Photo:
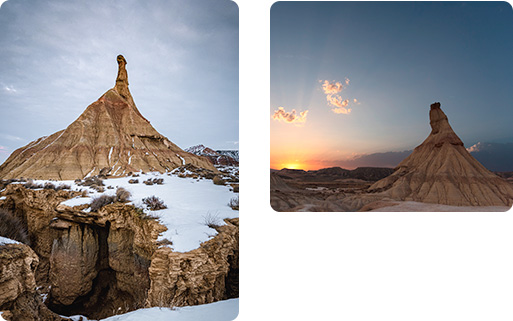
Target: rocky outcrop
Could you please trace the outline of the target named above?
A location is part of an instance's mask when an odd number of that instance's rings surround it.
[[[156,131],[147,119],[142,116],[135,104],[128,88],[128,78],[125,58],[120,55],[117,59],[119,68],[115,87],[107,91],[95,102],[88,106],[81,116],[65,129],[49,136],[40,138],[13,152],[4,164],[0,165],[0,178],[30,178],[68,180],[99,174],[102,169],[104,174],[120,176],[136,171],[155,171],[164,172],[186,164],[217,171],[208,159],[186,152]]]
[[[10,184],[1,193],[0,208],[8,208],[26,221],[30,238],[41,263],[33,273],[38,286],[47,297],[46,303],[51,310],[61,315],[72,315],[79,314],[98,319],[148,306],[172,306],[202,304],[238,296],[238,219],[226,220],[226,225],[217,227],[218,235],[206,242],[198,249],[185,253],[177,253],[157,241],[159,234],[165,230],[164,226],[131,205],[116,203],[108,205],[95,212],[84,211],[87,205],[69,207],[59,203],[80,193],[78,192],[47,190],[29,190],[18,184]]]
[[[185,253],[173,252],[169,247],[161,247],[155,252],[149,269],[151,284],[148,294],[148,306],[180,306],[204,304],[230,298],[238,297],[238,230],[239,218],[225,220],[227,225],[217,227],[219,234],[212,239],[202,244],[201,248]]]
[[[0,311],[3,311],[2,317],[7,320],[22,320],[26,321],[39,320],[58,321],[66,319],[60,317],[48,309],[44,304],[41,297],[36,288],[35,272],[39,262],[37,255],[27,245],[21,244],[6,244],[0,246]]]
[[[412,154],[406,158],[398,165],[393,174],[375,183],[369,188],[369,192],[379,192],[384,196],[395,200],[423,202],[459,206],[511,206],[513,202],[513,186],[488,170],[469,154],[459,137],[455,134],[448,121],[447,117],[440,107],[440,103],[433,103],[430,110],[430,123],[432,130],[430,134],[422,144],[415,148]]]

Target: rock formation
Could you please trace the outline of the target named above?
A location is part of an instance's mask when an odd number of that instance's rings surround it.
[[[59,321],[67,320],[59,316],[51,311],[45,306],[41,297],[36,289],[35,272],[38,266],[39,260],[36,254],[27,245],[21,244],[0,244],[0,311],[2,311],[2,318],[8,320],[19,320],[34,321],[38,320]]]
[[[185,152],[176,145],[156,131],[147,119],[142,116],[135,104],[128,88],[128,78],[125,57],[118,55],[118,72],[115,87],[107,91],[95,102],[88,106],[81,116],[65,129],[46,137],[40,138],[13,152],[4,164],[0,165],[0,178],[30,178],[68,180],[99,174],[101,170],[113,176],[120,176],[135,171],[155,171],[164,172],[186,164],[217,171],[206,158]]]
[[[463,143],[450,126],[447,117],[441,109],[439,103],[433,103],[430,110],[430,123],[432,130],[430,134],[421,145],[417,146],[414,151],[397,166],[393,174],[375,183],[369,188],[369,192],[381,192],[382,196],[397,200],[412,201],[459,206],[511,206],[513,202],[513,186],[489,171],[468,153]]]
[[[23,260],[30,259],[24,269],[25,276],[30,271],[29,286],[37,284],[41,293],[47,296],[46,303],[50,309],[61,315],[81,314],[96,319],[106,318],[114,313],[123,313],[144,307],[159,306],[177,306],[209,303],[238,296],[238,219],[226,219],[226,225],[216,227],[218,234],[195,250],[184,253],[179,253],[157,241],[159,234],[167,228],[128,204],[118,203],[110,204],[95,212],[82,211],[89,205],[70,207],[59,203],[82,193],[64,190],[40,189],[27,189],[21,184],[9,184],[0,193],[0,208],[8,209],[26,223],[33,250],[27,247],[27,255],[22,256]],[[9,295],[9,301],[4,305],[0,304],[0,310],[11,310],[13,299],[19,291]],[[0,303],[2,298],[4,269],[0,271]],[[2,267],[2,250],[0,246],[0,270]],[[35,291],[29,290],[30,295],[40,297]],[[11,266],[5,270],[15,271]]]

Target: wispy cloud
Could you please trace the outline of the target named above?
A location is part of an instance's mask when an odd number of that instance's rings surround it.
[[[13,94],[17,92],[17,91],[13,86],[9,86],[5,85],[4,84],[3,89],[5,92]]]
[[[13,141],[25,141],[25,139],[17,136],[12,136],[14,135],[0,133],[0,136],[1,138]]]
[[[333,106],[332,111],[337,114],[350,114],[352,110],[351,108],[348,108],[350,101],[349,99],[344,99],[338,94],[349,84],[350,80],[347,78],[344,79],[345,87],[341,82],[334,82],[336,81],[331,82],[327,80],[321,81],[322,85],[323,92],[326,94],[326,98],[328,102],[328,105]],[[352,99],[355,104],[357,103],[357,99]]]
[[[283,121],[287,123],[292,123],[296,125],[303,125],[306,121],[308,110],[301,112],[298,115],[295,109],[293,109],[289,112],[286,112],[284,108],[279,106],[277,111],[276,109],[272,117],[274,120]]]

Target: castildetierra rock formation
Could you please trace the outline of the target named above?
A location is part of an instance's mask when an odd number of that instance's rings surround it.
[[[447,117],[440,107],[440,103],[433,103],[430,110],[430,123],[432,130],[430,134],[423,143],[415,148],[412,154],[403,160],[396,168],[393,174],[375,183],[369,188],[369,192],[379,192],[393,199],[460,206],[511,206],[513,202],[513,186],[488,170],[472,156],[465,148],[463,143],[450,126]]]
[[[65,129],[48,136],[40,138],[13,152],[4,164],[0,165],[0,178],[27,178],[67,180],[81,178],[101,173],[119,176],[135,171],[155,171],[164,172],[186,164],[215,171],[214,167],[206,158],[187,153],[155,130],[148,120],[141,115],[134,102],[128,87],[128,75],[125,67],[127,63],[123,55],[118,55],[118,72],[115,87],[107,91],[95,102],[88,106],[81,116]]]

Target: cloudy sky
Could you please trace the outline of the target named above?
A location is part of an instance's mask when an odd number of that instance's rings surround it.
[[[512,120],[513,116],[513,10],[507,2],[383,3],[344,2],[278,2],[271,8],[271,167],[314,169],[339,165],[352,158],[367,154],[410,150],[421,143],[429,134],[429,105],[439,100],[454,130],[468,147],[478,142],[513,143]]]
[[[65,128],[105,92],[114,86],[117,73],[116,55],[123,54],[126,59],[131,93],[138,108],[157,130],[182,148],[203,144],[215,149],[238,149],[238,9],[236,4],[227,0],[153,0],[90,0],[86,1],[68,0],[7,0],[0,5],[0,162],[4,161],[12,151],[39,137],[48,135]]]

